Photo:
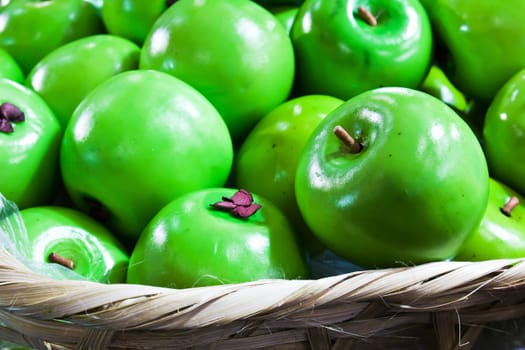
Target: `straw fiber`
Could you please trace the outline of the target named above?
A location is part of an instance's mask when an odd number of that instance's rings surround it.
[[[360,271],[312,280],[266,280],[248,283],[177,290],[140,285],[115,284],[109,285],[82,281],[56,280],[33,273],[5,251],[0,254],[0,339],[39,349],[261,349],[448,349],[472,349],[488,322],[515,319],[525,316],[525,260],[495,260],[480,262],[436,262],[418,266]]]

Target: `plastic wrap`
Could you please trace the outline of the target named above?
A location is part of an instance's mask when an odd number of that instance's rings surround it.
[[[71,270],[59,264],[36,262],[31,259],[31,245],[29,241],[27,232],[19,210],[15,203],[6,199],[1,193],[0,196],[0,249],[7,251],[34,272],[57,279],[64,279],[85,280],[86,278]]]

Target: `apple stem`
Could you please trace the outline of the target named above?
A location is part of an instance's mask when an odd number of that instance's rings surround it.
[[[333,131],[334,133],[338,138],[348,149],[350,153],[354,154],[359,153],[362,149],[362,145],[353,138],[342,126],[338,125],[334,127]]]
[[[358,17],[364,21],[369,25],[373,27],[377,26],[377,20],[375,16],[366,8],[362,6],[359,6],[357,10],[358,12]]]
[[[53,253],[50,253],[48,258],[50,262],[59,264],[73,270],[75,266],[73,261],[72,260],[52,252]]]
[[[514,208],[519,204],[519,199],[515,196],[511,196],[508,200],[503,207],[500,208],[500,211],[505,215],[509,217],[511,216],[511,213]]]

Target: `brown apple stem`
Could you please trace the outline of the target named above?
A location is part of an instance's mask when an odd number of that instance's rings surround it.
[[[357,10],[358,12],[358,17],[369,25],[375,27],[373,26],[377,26],[377,20],[375,16],[366,8],[362,6],[359,6]]]
[[[514,208],[519,204],[519,199],[515,196],[511,196],[508,200],[503,207],[500,208],[500,211],[505,215],[509,217],[511,216],[511,213]]]
[[[342,126],[338,125],[334,127],[333,131],[336,136],[348,149],[350,153],[355,154],[360,152],[362,148],[362,145],[353,138]]]
[[[72,260],[52,252],[51,254],[50,252],[48,259],[50,262],[59,264],[68,268],[72,270],[75,266],[73,261]]]

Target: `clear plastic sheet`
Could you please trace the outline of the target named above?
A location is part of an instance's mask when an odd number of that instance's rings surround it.
[[[64,279],[85,280],[86,278],[71,270],[59,264],[37,262],[32,260],[30,254],[31,245],[29,241],[26,229],[18,208],[15,203],[8,200],[0,193],[0,249],[5,250],[15,257],[26,266],[33,271],[37,273],[57,279]]]

